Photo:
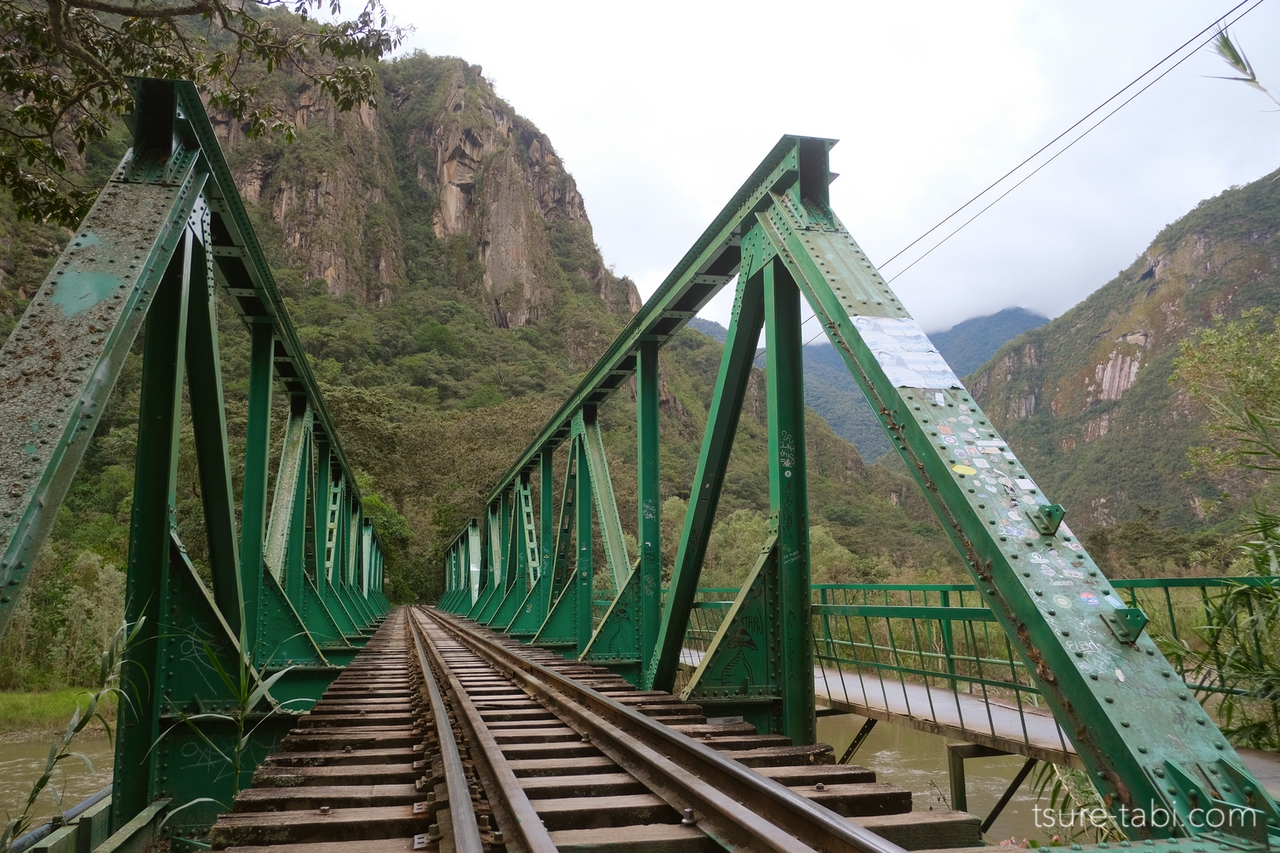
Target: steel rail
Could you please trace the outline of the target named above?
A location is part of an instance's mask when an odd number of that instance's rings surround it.
[[[437,735],[437,744],[444,771],[454,848],[457,853],[484,853],[484,848],[470,794],[470,787],[444,700],[435,679],[424,647],[421,626],[412,619],[408,621],[423,679],[423,690],[427,695]]]
[[[691,816],[714,840],[729,849],[740,847],[785,851],[808,849],[854,853],[904,853],[904,849],[706,746],[590,688],[577,683],[507,648],[488,641],[460,620],[436,611],[430,617],[566,721],[572,721],[605,755],[638,778],[678,809],[693,807]]]
[[[435,662],[448,686],[458,721],[470,737],[472,760],[486,766],[501,799],[499,805],[509,811],[509,828],[519,835],[525,853],[558,853],[556,847],[519,781],[504,758],[500,747],[457,677],[448,666],[437,645],[421,624],[422,612],[414,607],[411,611],[413,622],[431,659]],[[490,804],[495,803],[491,795]]]

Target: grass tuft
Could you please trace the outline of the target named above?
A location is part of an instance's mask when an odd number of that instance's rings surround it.
[[[0,736],[24,733],[62,733],[78,703],[82,709],[88,700],[89,691],[84,688],[65,688],[61,690],[33,692],[0,692]],[[113,699],[108,707],[101,709],[107,719],[114,720],[115,704]]]

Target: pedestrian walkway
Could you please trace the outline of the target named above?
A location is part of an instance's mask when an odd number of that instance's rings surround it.
[[[1084,766],[1066,735],[1047,708],[1009,702],[912,682],[890,680],[855,672],[843,672],[828,668],[815,668],[816,698],[818,705],[963,741],[1080,769]],[[1273,797],[1280,797],[1280,755],[1255,749],[1238,749],[1238,753],[1245,766]]]

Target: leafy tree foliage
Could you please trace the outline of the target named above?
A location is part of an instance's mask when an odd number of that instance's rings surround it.
[[[1209,414],[1210,445],[1194,448],[1193,461],[1218,476],[1250,472],[1255,480],[1280,471],[1280,331],[1274,328],[1274,317],[1257,307],[1233,322],[1220,318],[1196,340],[1183,342],[1172,379],[1184,383],[1189,393]]]
[[[326,93],[342,111],[373,102],[378,83],[374,69],[365,62],[386,54],[402,41],[403,31],[390,25],[380,0],[368,0],[355,19],[325,23],[312,17],[317,13],[340,14],[337,0],[0,0],[0,88],[5,102],[0,114],[0,184],[8,188],[22,216],[74,225],[86,212],[98,189],[71,169],[133,104],[125,78],[132,76],[193,80],[208,96],[211,105],[246,123],[249,136],[291,130],[269,103],[258,102],[251,76],[238,73],[244,63],[259,63],[267,72],[286,67]],[[296,16],[275,13],[289,8]]]
[[[1201,644],[1194,646],[1185,641],[1168,643],[1169,654],[1207,682],[1221,681],[1236,691],[1223,696],[1219,711],[1223,731],[1235,744],[1269,750],[1280,749],[1280,517],[1265,505],[1275,500],[1273,475],[1280,471],[1280,334],[1273,314],[1259,307],[1230,322],[1220,317],[1199,338],[1183,343],[1173,379],[1184,383],[1192,397],[1209,412],[1208,432],[1213,444],[1195,449],[1196,463],[1222,477],[1255,479],[1255,503],[1240,548],[1249,582],[1231,584],[1224,593],[1205,602],[1205,624],[1197,630]]]

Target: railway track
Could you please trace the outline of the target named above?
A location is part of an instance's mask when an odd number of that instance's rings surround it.
[[[961,812],[911,812],[911,792],[876,781],[871,770],[833,764],[829,745],[793,745],[785,737],[759,734],[748,723],[707,720],[700,707],[663,692],[639,691],[606,669],[569,660],[433,611],[401,608],[390,615],[364,650],[254,776],[254,786],[238,795],[232,812],[218,819],[209,837],[214,848],[262,853],[359,853],[366,851],[614,851],[620,853],[740,850],[897,852],[910,849],[980,845],[977,819]]]

